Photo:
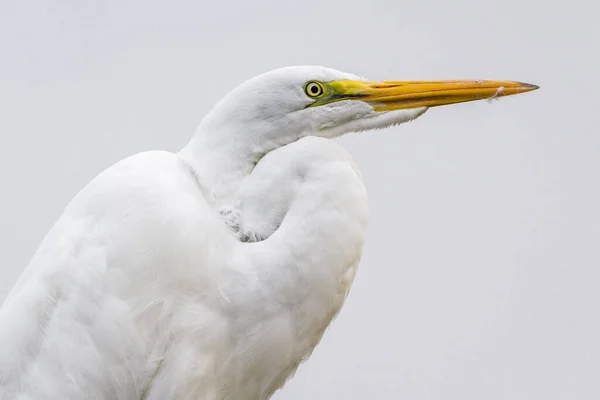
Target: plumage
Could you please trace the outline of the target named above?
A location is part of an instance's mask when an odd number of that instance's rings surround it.
[[[350,155],[330,139],[346,132],[379,128],[415,119],[434,103],[408,101],[397,91],[411,83],[371,83],[352,75],[322,67],[286,67],[249,80],[228,94],[204,119],[189,144],[177,154],[157,151],[141,153],[116,163],[93,179],[68,205],[39,248],[0,309],[0,398],[4,400],[55,399],[266,399],[286,382],[301,362],[308,358],[348,294],[362,251],[368,215],[367,193],[360,174]],[[308,82],[315,82],[325,91],[318,96],[310,94]],[[516,94],[505,89],[503,95]]]

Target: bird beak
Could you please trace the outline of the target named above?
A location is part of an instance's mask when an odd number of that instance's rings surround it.
[[[339,99],[354,99],[363,101],[372,105],[375,111],[389,111],[414,108],[439,106],[478,100],[495,98],[523,93],[538,89],[538,86],[525,83],[509,81],[481,80],[412,81],[367,82],[348,80],[343,80],[328,83]]]

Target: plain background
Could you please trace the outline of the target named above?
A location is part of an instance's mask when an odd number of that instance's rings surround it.
[[[203,116],[220,97],[245,79],[274,68],[294,64],[322,64],[377,80],[468,78],[513,79],[541,85],[541,90],[492,102],[469,103],[431,110],[416,121],[390,130],[347,135],[338,141],[352,153],[363,173],[369,191],[372,214],[364,257],[347,304],[310,360],[274,399],[579,399],[600,399],[600,133],[597,127],[600,110],[600,27],[593,2],[514,1],[302,1],[262,0],[231,2],[120,0],[4,0],[0,2],[0,221],[0,300],[6,294],[65,205],[97,173],[126,156],[149,149],[179,150],[188,140]]]

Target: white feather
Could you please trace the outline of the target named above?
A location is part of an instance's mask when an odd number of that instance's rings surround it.
[[[149,152],[129,157],[101,173],[73,199],[43,242],[0,310],[0,399],[56,399],[232,399],[268,399],[310,354],[345,300],[360,259],[367,220],[367,193],[351,156],[327,138],[356,130],[373,129],[407,121],[421,114],[425,109],[375,113],[370,105],[359,101],[345,101],[323,106],[304,108],[310,101],[301,89],[308,80],[358,79],[352,75],[321,67],[293,67],[274,71],[244,83],[221,101],[201,124],[190,144],[179,153]]]

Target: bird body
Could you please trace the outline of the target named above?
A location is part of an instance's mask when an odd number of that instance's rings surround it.
[[[274,203],[290,203],[286,220],[270,238],[273,242],[242,243],[234,238],[200,193],[194,172],[179,156],[164,152],[142,153],[122,161],[102,173],[77,195],[48,235],[1,310],[0,343],[12,344],[0,347],[3,398],[36,399],[85,399],[92,389],[97,399],[263,399],[279,387],[316,345],[332,317],[338,312],[349,288],[360,255],[367,216],[366,191],[346,152],[328,139],[309,137],[274,151],[257,165],[257,172],[272,162],[286,162],[273,181],[263,182],[262,193],[276,194],[284,179],[293,179],[293,192],[270,198]],[[266,206],[252,197],[244,199],[243,210],[252,216],[253,208]],[[255,187],[261,184],[260,176],[245,183]],[[295,153],[310,158],[310,163],[296,158]],[[279,226],[282,216],[274,214],[272,220]],[[264,251],[263,246],[271,245],[277,251]],[[350,212],[331,213],[336,207]],[[275,211],[279,204],[268,204]]]
[[[87,399],[207,399],[268,399],[311,353],[348,294],[362,252],[368,213],[367,194],[360,174],[348,153],[329,139],[349,131],[382,127],[416,118],[426,110],[426,106],[377,110],[390,99],[367,104],[355,87],[364,81],[351,75],[320,67],[300,67],[277,70],[246,82],[221,101],[202,122],[190,144],[177,154],[157,151],[141,153],[121,161],[98,175],[72,200],[41,245],[0,309],[0,400]],[[338,101],[341,90],[354,98]]]

